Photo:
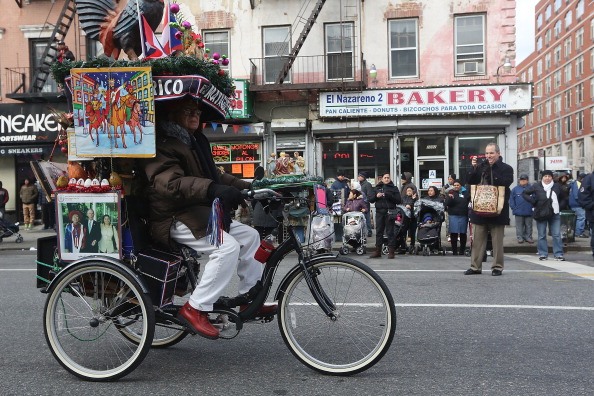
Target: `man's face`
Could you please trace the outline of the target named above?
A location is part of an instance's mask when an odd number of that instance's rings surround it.
[[[339,181],[343,181],[345,179],[344,175],[340,175],[337,177]]]
[[[361,182],[365,180],[365,178],[359,175],[358,174],[357,179],[360,183]]]
[[[522,186],[526,186],[528,184],[528,180],[524,179],[520,179],[519,183],[521,187]]]
[[[543,183],[548,185],[548,184],[552,183],[553,179],[553,176],[547,174],[547,175],[542,176],[542,181]]]
[[[94,211],[92,210],[88,210],[87,213],[87,217],[89,220],[93,220],[94,216]]]
[[[485,151],[485,157],[489,163],[491,165],[492,165],[499,159],[500,155],[496,150],[496,146],[492,145],[487,145]]]
[[[200,125],[200,116],[201,112],[196,104],[192,101],[183,101],[179,109],[174,112],[174,121],[187,130],[192,132],[198,129]]]
[[[407,181],[406,179],[401,179],[401,184],[404,185],[408,182]]]

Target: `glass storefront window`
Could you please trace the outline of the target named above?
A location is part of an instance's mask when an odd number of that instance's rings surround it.
[[[243,142],[241,143],[217,143],[211,144],[211,152],[216,165],[227,173],[233,174],[234,176],[245,179],[252,179],[254,176],[254,171],[261,163],[261,143],[257,142]]]
[[[479,159],[485,157],[485,148],[488,143],[497,141],[496,136],[464,136],[459,138],[459,155],[458,159],[459,163],[459,178],[463,184],[466,183],[466,176],[471,168],[471,160],[472,156],[478,156]]]
[[[405,172],[409,172],[414,174],[415,160],[415,154],[414,156],[415,148],[415,137],[405,137],[400,139],[400,149],[401,173]],[[399,181],[400,176],[395,178]]]
[[[446,144],[446,137],[444,136],[439,137],[433,136],[426,137],[418,137],[418,156],[445,156],[446,154],[445,150]]]
[[[325,180],[334,179],[338,171],[342,171],[348,179],[356,179],[357,174],[362,171],[367,172],[369,182],[373,185],[375,184],[375,178],[379,175],[390,171],[390,163],[385,159],[390,158],[390,138],[378,138],[373,140],[363,139],[360,140],[324,142],[322,144],[322,166],[323,176]]]

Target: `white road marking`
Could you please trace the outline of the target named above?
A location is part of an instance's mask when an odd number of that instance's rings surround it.
[[[594,311],[594,307],[589,307],[585,306],[581,307],[577,306],[549,306],[527,305],[506,305],[484,304],[432,304],[396,303],[396,307],[427,307],[450,308],[482,308],[505,309],[535,309],[558,310],[571,310],[590,311]]]
[[[461,273],[465,270],[455,269],[450,269],[446,270],[440,269],[426,269],[422,270],[410,269],[407,270],[403,269],[400,270],[396,269],[374,269],[374,272],[456,272]],[[505,269],[504,272],[514,272],[518,273],[522,272],[529,273],[540,273],[544,272],[549,273],[554,273],[565,272],[561,270],[509,270]],[[484,269],[483,271],[486,273],[491,269]]]
[[[550,258],[547,260],[540,261],[538,258],[532,255],[516,255],[515,258],[524,261],[553,269],[571,274],[585,279],[594,280],[594,267],[589,266],[569,261],[561,262],[563,261],[555,261],[554,258]]]
[[[36,271],[36,269],[9,269],[11,268],[6,269],[0,268],[0,271]]]

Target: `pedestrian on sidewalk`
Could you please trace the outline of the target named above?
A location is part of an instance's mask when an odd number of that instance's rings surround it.
[[[375,223],[376,227],[376,235],[375,252],[369,258],[379,258],[382,254],[383,238],[385,230],[388,241],[387,242],[389,251],[388,258],[392,260],[395,256],[396,240],[394,233],[394,221],[388,221],[390,209],[395,209],[397,205],[401,203],[401,196],[399,191],[392,181],[389,173],[385,173],[374,189],[374,194],[369,198],[370,202],[375,203],[376,213]]]
[[[585,209],[586,213],[586,217],[589,223],[590,227],[590,234],[592,253],[594,259],[594,172],[593,172],[583,178],[582,184],[579,191],[578,199],[581,207]]]
[[[24,221],[24,228],[29,231],[32,227],[35,219],[36,206],[38,197],[38,191],[36,186],[31,182],[29,178],[25,178],[20,190],[20,198],[22,202],[23,215]]]
[[[581,187],[584,176],[584,173],[580,173],[575,181],[571,184],[569,196],[569,205],[571,209],[572,209],[576,216],[576,220],[575,235],[579,238],[586,238],[588,237],[585,232],[586,218],[586,213],[584,208],[582,208],[579,202],[579,191]]]
[[[361,191],[363,195],[363,198],[366,203],[368,211],[364,212],[366,222],[367,230],[367,237],[372,237],[372,232],[371,221],[369,197],[373,194],[373,187],[367,179],[368,176],[366,172],[359,172],[357,178],[359,183],[361,187]]]
[[[5,212],[5,206],[9,199],[9,195],[8,191],[4,188],[2,183],[0,180],[0,219],[4,218]]]
[[[453,255],[464,255],[467,241],[468,217],[468,206],[470,199],[468,191],[464,188],[459,180],[455,180],[452,185],[452,189],[450,189],[446,195],[445,203],[444,204],[449,218],[448,229],[451,239],[451,243]],[[460,246],[458,251],[458,238],[460,241]]]
[[[561,222],[560,215],[561,207],[567,204],[560,184],[553,182],[553,172],[550,170],[544,170],[540,181],[526,188],[523,193],[523,197],[534,206],[533,216],[537,225],[538,239],[537,248],[539,256],[539,260],[547,260],[548,256],[547,231],[547,225],[552,237],[554,258],[558,261],[565,261],[563,253],[563,246],[560,231],[560,226]]]
[[[514,172],[511,166],[503,162],[499,146],[493,142],[486,145],[485,158],[480,164],[476,156],[472,157],[471,162],[472,167],[467,178],[469,184],[476,185],[483,183],[493,186],[501,186],[505,187],[504,205],[500,214],[493,217],[483,217],[471,210],[469,218],[473,226],[473,245],[471,251],[471,268],[465,271],[464,275],[482,274],[482,264],[489,231],[492,241],[494,261],[491,268],[493,276],[501,276],[504,266],[504,249],[503,242],[505,226],[509,224],[509,212],[510,186],[514,180]]]
[[[515,218],[516,236],[518,243],[528,242],[528,243],[533,244],[534,242],[532,236],[533,229],[532,204],[523,197],[523,192],[528,186],[528,181],[529,179],[527,174],[521,174],[517,185],[512,189],[510,199],[510,207]]]

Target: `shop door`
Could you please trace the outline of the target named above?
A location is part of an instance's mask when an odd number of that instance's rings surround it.
[[[447,159],[443,158],[437,159],[430,158],[432,159],[418,159],[418,167],[419,183],[418,187],[425,192],[432,185],[440,189],[442,188],[447,177],[446,173],[447,165]]]

